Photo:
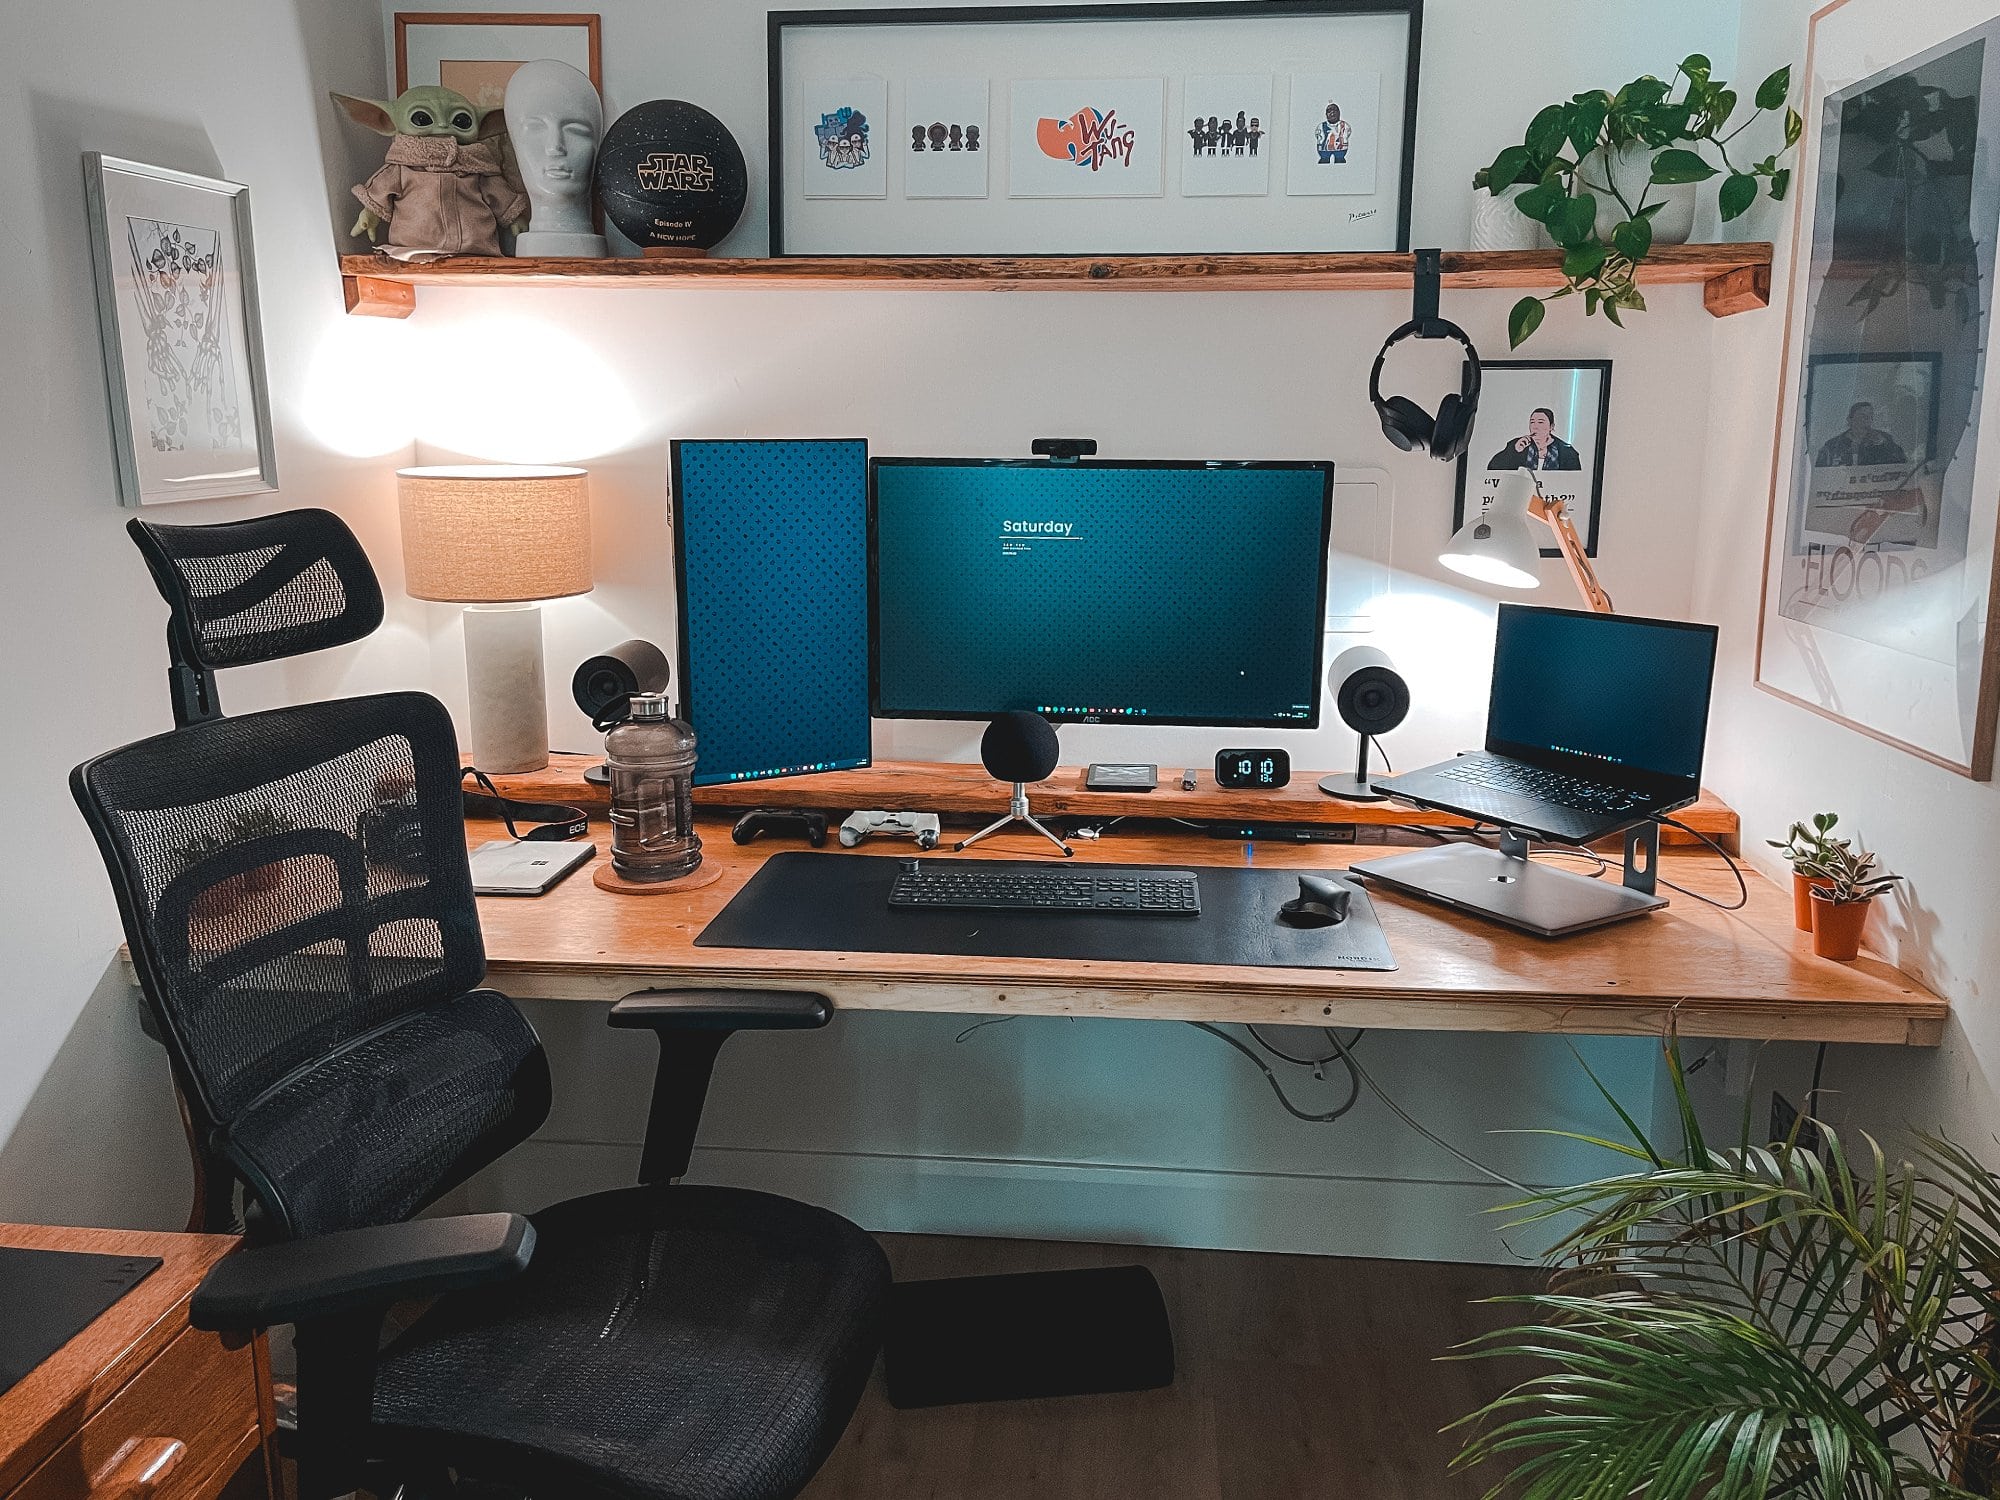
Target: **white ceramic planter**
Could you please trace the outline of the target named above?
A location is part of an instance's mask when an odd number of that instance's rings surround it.
[[[1698,184],[1649,187],[1653,159],[1658,153],[1652,148],[1633,142],[1607,155],[1601,148],[1584,161],[1581,179],[1587,190],[1596,192],[1599,203],[1596,227],[1598,235],[1608,242],[1612,233],[1628,216],[1618,197],[1589,185],[1614,184],[1628,203],[1637,206],[1644,195],[1665,205],[1653,217],[1653,244],[1685,244],[1693,234],[1698,198]]]
[[[1504,251],[1542,248],[1552,243],[1539,223],[1523,214],[1515,207],[1515,202],[1532,184],[1515,184],[1496,194],[1477,188],[1474,193],[1469,246],[1474,251]]]

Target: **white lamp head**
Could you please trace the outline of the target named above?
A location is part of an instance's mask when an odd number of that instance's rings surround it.
[[[1534,490],[1533,478],[1522,471],[1512,471],[1501,477],[1498,492],[1480,515],[1467,522],[1438,556],[1442,565],[1485,584],[1522,589],[1538,588],[1541,539],[1527,509]]]

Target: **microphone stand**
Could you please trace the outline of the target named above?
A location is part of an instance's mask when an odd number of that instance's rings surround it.
[[[1026,782],[1013,782],[1013,788],[1009,813],[986,828],[959,842],[954,847],[955,851],[962,851],[1007,828],[1017,821],[1024,823],[1057,847],[1065,857],[1073,857],[1074,849],[1044,825],[1030,813]]]

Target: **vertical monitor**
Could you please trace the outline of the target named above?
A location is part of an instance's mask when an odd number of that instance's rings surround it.
[[[868,766],[871,754],[867,656],[866,443],[861,440],[676,441],[672,446],[672,503],[679,619],[679,691],[683,711],[698,736],[695,785],[711,785]]]
[[[871,699],[876,717],[977,718],[1017,708],[1072,722],[1307,728],[1318,726],[1333,475],[1332,463],[1058,462],[883,458],[870,467]]]

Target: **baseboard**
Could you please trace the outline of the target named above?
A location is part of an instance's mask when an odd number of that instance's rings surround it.
[[[1547,1228],[1508,1229],[1512,1216],[1492,1211],[1519,1195],[1484,1184],[959,1158],[714,1148],[697,1151],[689,1180],[754,1188],[821,1204],[877,1231],[1160,1245],[1273,1253],[1506,1264],[1535,1259],[1550,1241]],[[468,1186],[469,1208],[529,1210],[582,1193],[631,1184],[639,1161],[636,1147],[537,1140],[524,1144]]]

